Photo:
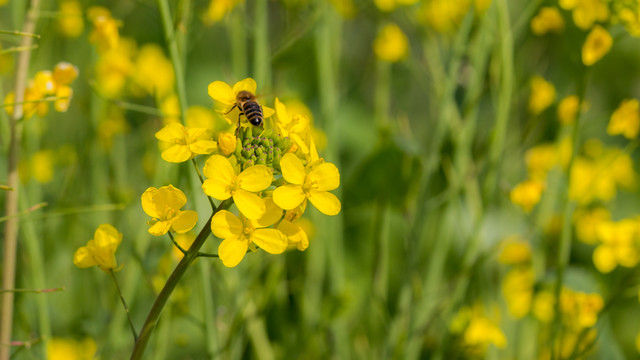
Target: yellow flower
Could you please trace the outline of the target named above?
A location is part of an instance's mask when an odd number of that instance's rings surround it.
[[[621,134],[630,139],[637,137],[640,127],[640,105],[637,99],[625,99],[613,113],[607,128],[607,133],[611,136]]]
[[[172,63],[165,55],[163,50],[159,45],[153,44],[145,44],[140,49],[136,58],[134,66],[133,79],[134,86],[132,90],[134,95],[141,96],[147,94],[161,98],[171,93],[174,89],[175,75]]]
[[[582,48],[582,61],[587,66],[591,66],[597,62],[609,52],[614,41],[608,31],[601,26],[596,25],[588,35]]]
[[[418,0],[374,0],[374,3],[378,9],[385,12],[389,12],[394,10],[397,6],[401,6],[404,5],[406,6],[414,4],[418,2]]]
[[[112,17],[109,10],[100,6],[92,6],[87,11],[87,16],[93,23],[94,28],[89,37],[89,41],[92,43],[97,44],[99,53],[101,53],[114,48],[118,45],[119,39],[119,35],[118,28],[121,24]]]
[[[43,96],[51,95],[55,94],[57,85],[53,77],[53,72],[46,70],[42,71],[38,71],[35,75],[33,81],[33,85],[37,91],[39,93]]]
[[[196,128],[204,128],[212,130],[216,129],[215,128],[215,118],[211,110],[203,106],[191,106],[187,109],[186,118],[186,126]]]
[[[286,212],[284,217],[278,225],[278,230],[282,231],[287,237],[289,246],[295,245],[299,251],[304,251],[309,245],[309,238],[306,231],[303,229],[304,224],[297,221],[304,212],[305,205],[303,202],[300,206]],[[273,202],[273,206],[277,206],[271,197],[267,199]]]
[[[537,293],[534,298],[533,302],[532,311],[535,317],[543,323],[547,324],[551,322],[554,316],[555,296],[549,291],[544,290]]]
[[[228,267],[235,267],[244,257],[251,244],[254,244],[272,254],[279,254],[285,252],[287,245],[287,238],[282,232],[276,229],[265,229],[264,227],[272,225],[277,219],[269,224],[270,221],[251,221],[242,217],[240,218],[230,212],[225,210],[221,210],[214,215],[211,222],[212,233],[219,238],[224,239],[218,248],[218,254],[224,265]],[[264,217],[268,217],[273,219],[272,214],[266,212]]]
[[[440,33],[449,33],[455,30],[468,11],[470,4],[470,0],[461,0],[457,1],[445,0],[430,0],[422,3],[424,4],[421,9],[419,15],[429,27]]]
[[[59,16],[57,17],[58,27],[60,31],[64,36],[72,38],[80,36],[84,29],[84,21],[82,15],[82,8],[80,3],[76,0],[64,0],[59,5]]]
[[[576,238],[586,244],[595,244],[598,242],[597,231],[598,227],[603,223],[611,219],[611,213],[604,207],[596,207],[596,208],[585,210],[586,209],[576,210],[574,221],[575,224]]]
[[[195,240],[196,236],[193,232],[194,231],[190,231],[182,234],[175,234],[175,241],[184,249],[189,249],[189,248]],[[180,261],[184,255],[181,250],[174,246],[172,249],[172,256],[175,261]],[[164,286],[164,280],[162,284]],[[161,285],[160,289],[163,287]]]
[[[30,162],[31,166],[31,172],[35,180],[43,184],[49,183],[53,179],[54,173],[54,153],[50,150],[40,150],[33,155]]]
[[[207,9],[204,14],[203,18],[202,18],[205,25],[209,26],[223,19],[225,15],[231,12],[236,5],[240,4],[244,0],[211,0]]]
[[[266,165],[258,165],[252,166],[237,174],[229,160],[223,156],[219,155],[213,155],[207,161],[204,167],[203,173],[208,179],[203,183],[202,188],[207,195],[219,200],[225,200],[231,197],[241,213],[249,219],[260,219],[264,214],[266,209],[264,201],[254,193],[261,192],[271,185],[273,177],[271,170]]]
[[[80,268],[86,268],[94,266],[99,266],[103,271],[108,272],[116,268],[117,264],[115,253],[122,240],[122,234],[117,231],[116,228],[109,224],[101,224],[95,232],[94,239],[90,240],[86,246],[81,247],[75,252],[73,261],[76,266]]]
[[[559,11],[556,7],[542,7],[536,16],[532,19],[530,24],[532,32],[536,35],[543,35],[552,32],[561,33],[564,29],[564,21]]]
[[[180,163],[188,160],[197,155],[210,153],[217,149],[217,143],[211,140],[212,135],[210,130],[201,128],[190,129],[178,123],[170,123],[155,134],[156,138],[162,141],[169,143],[174,144],[166,150],[162,152],[161,157],[168,162]]]
[[[136,50],[136,45],[133,40],[126,38],[122,38],[114,48],[101,54],[96,63],[95,68],[96,83],[101,91],[108,97],[117,97],[121,93],[134,69],[132,58]]]
[[[150,187],[142,194],[141,199],[143,209],[152,219],[149,223],[149,233],[156,236],[160,236],[170,231],[181,233],[185,233],[192,229],[196,224],[198,217],[197,212],[190,210],[180,210],[187,202],[186,196],[183,192],[172,185],[168,185],[160,188]]]
[[[55,65],[53,72],[53,79],[58,86],[65,85],[69,85],[78,77],[79,73],[78,68],[70,63],[66,62],[60,62]]]
[[[584,30],[588,30],[596,21],[603,22],[609,18],[609,7],[601,0],[559,0],[560,7],[566,10],[572,10],[572,15],[575,25]]]
[[[380,31],[373,44],[374,53],[378,59],[391,63],[400,61],[406,57],[408,53],[409,47],[408,39],[401,29],[395,24],[391,23],[384,26]]]
[[[237,94],[241,91],[247,91],[253,94],[255,94],[257,87],[255,80],[251,78],[246,78],[236,83],[231,87],[223,81],[214,81],[208,85],[208,93],[211,98],[221,104],[226,106],[222,113],[229,124],[233,124],[237,123],[239,112],[240,114],[240,109],[236,109],[236,111],[230,111],[236,103]],[[262,105],[263,115],[266,120],[274,114],[274,110],[268,107]]]
[[[517,236],[513,236],[504,240],[502,245],[502,249],[498,259],[498,261],[504,264],[509,265],[514,265],[528,263],[531,259],[531,249],[529,243],[525,240]]]
[[[97,349],[95,341],[91,338],[87,338],[81,341],[78,341],[74,339],[54,337],[48,341],[46,351],[46,359],[51,360],[92,360],[95,358]]]
[[[68,86],[60,86],[57,90],[55,96],[60,98],[55,100],[54,105],[54,109],[59,112],[65,112],[69,109],[71,99],[73,95],[73,89]]]
[[[218,134],[218,146],[220,151],[226,156],[228,156],[235,152],[237,144],[237,137],[232,133],[222,132]]]
[[[311,132],[310,119],[306,115],[300,114],[294,114],[293,116],[289,116],[286,106],[276,98],[275,103],[275,108],[278,120],[276,125],[282,137],[288,137],[293,140],[302,153],[312,162],[319,159],[316,146]]]
[[[160,110],[163,115],[163,124],[167,125],[171,123],[180,123],[180,107],[179,100],[176,94],[172,93],[171,95],[165,96],[160,104]],[[200,125],[195,127],[201,127]],[[188,125],[186,126],[192,127]]]
[[[525,268],[514,268],[507,273],[502,284],[502,293],[508,306],[508,311],[514,318],[518,319],[527,315],[530,312],[533,295],[533,288],[535,279],[533,270],[530,266]]]
[[[640,260],[640,255],[635,245],[638,239],[638,222],[630,219],[625,219],[618,222],[604,221],[598,226],[597,233],[601,243],[594,251],[593,257],[594,264],[599,271],[603,273],[607,273],[613,270],[618,265],[631,268],[637,265]]]
[[[287,153],[282,158],[280,162],[283,177],[289,184],[278,187],[273,194],[273,198],[277,205],[286,210],[290,210],[296,208],[307,199],[321,212],[327,215],[337,215],[341,208],[340,200],[334,195],[328,192],[335,189],[339,186],[340,178],[339,172],[336,166],[330,163],[322,163],[318,165],[305,168],[300,159],[291,153]]]
[[[562,99],[558,105],[557,114],[559,122],[564,125],[569,125],[574,123],[580,106],[579,101],[579,97],[576,95],[571,95]]]
[[[540,180],[544,180],[551,169],[558,164],[558,154],[557,147],[553,144],[541,144],[529,149],[525,154],[525,160],[530,178]]]
[[[450,327],[451,331],[457,334],[461,334],[465,345],[465,351],[474,357],[483,356],[489,345],[492,344],[499,348],[504,348],[506,345],[506,338],[504,334],[498,326],[496,321],[488,317],[484,314],[485,310],[482,305],[477,304],[472,307],[462,307],[454,317]]]
[[[520,183],[513,188],[510,193],[510,198],[511,202],[521,207],[527,213],[531,211],[536,204],[540,201],[542,193],[545,187],[544,182],[537,180],[527,180]]]
[[[532,114],[538,115],[551,105],[552,105],[555,99],[555,87],[549,82],[548,82],[543,78],[539,76],[534,76],[531,80],[530,87],[531,85],[531,92],[529,100],[529,109]]]

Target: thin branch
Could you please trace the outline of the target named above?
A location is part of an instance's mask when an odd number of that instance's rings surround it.
[[[172,232],[167,232],[167,233],[169,236],[174,245],[181,251],[183,255],[185,255],[187,254],[187,250],[186,250],[179,245],[176,241],[171,233]]]
[[[19,36],[23,36],[30,37],[38,39],[40,39],[40,35],[21,31],[13,30],[0,30],[0,34],[12,35]]]

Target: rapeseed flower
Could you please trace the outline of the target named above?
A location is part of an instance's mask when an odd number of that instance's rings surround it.
[[[259,219],[258,221],[252,221],[241,216],[240,218],[230,212],[225,210],[221,210],[214,215],[211,222],[212,233],[219,238],[224,239],[218,248],[218,255],[225,266],[230,267],[235,267],[242,260],[252,244],[254,244],[272,254],[279,254],[285,252],[287,245],[287,237],[280,231],[276,229],[266,229],[265,227],[273,225],[279,216],[274,217],[271,212],[265,212],[263,218],[269,218],[270,220]]]
[[[132,90],[133,94],[137,96],[151,95],[161,99],[168,95],[173,91],[175,82],[175,74],[172,62],[166,57],[162,48],[155,44],[144,44],[138,51],[134,64],[134,70],[132,74],[132,79],[133,83]]]
[[[266,210],[265,203],[259,196],[255,194],[264,190],[270,186],[273,178],[271,170],[265,165],[254,165],[238,173],[228,159],[220,155],[213,155],[207,161],[204,167],[203,173],[208,179],[204,181],[202,188],[207,195],[219,200],[225,200],[232,197],[239,211],[248,219],[258,219],[262,217]]]
[[[84,20],[82,14],[82,8],[80,2],[76,0],[64,0],[59,3],[59,11],[60,15],[57,17],[58,29],[64,36],[72,38],[78,37],[83,33],[84,27]]]
[[[103,271],[107,272],[111,271],[117,267],[117,262],[115,257],[115,253],[122,240],[122,234],[117,231],[116,228],[109,224],[101,224],[95,232],[94,239],[90,240],[86,246],[81,247],[74,253],[73,264],[80,268],[86,268],[94,266],[100,267]]]
[[[564,29],[564,21],[562,16],[559,11],[556,7],[544,6],[546,7],[541,7],[538,13],[531,21],[530,26],[533,34],[538,35],[542,35],[553,32],[558,33],[562,32]]]
[[[328,191],[336,189],[339,185],[340,181],[340,176],[337,167],[330,163],[323,163],[316,165],[311,164],[305,167],[300,159],[293,154],[287,153],[282,158],[280,165],[283,177],[288,184],[279,187],[274,191],[273,196],[275,203],[283,209],[290,210],[299,206],[308,199],[319,211],[327,215],[336,215],[339,213],[341,206],[339,199]]]
[[[81,341],[69,338],[52,337],[47,343],[46,350],[46,359],[51,360],[91,360],[95,359],[97,348],[95,341],[91,338],[86,338]]]
[[[226,156],[228,156],[235,152],[238,142],[238,140],[234,134],[229,132],[220,132],[218,135],[218,147],[221,152]]]
[[[319,158],[316,145],[312,135],[310,121],[309,117],[303,114],[295,114],[290,116],[285,105],[276,98],[275,103],[275,109],[278,121],[276,122],[276,126],[280,135],[293,140],[299,150],[307,157],[309,161],[315,161]]]
[[[95,75],[98,88],[107,96],[112,98],[117,97],[121,94],[134,70],[133,57],[137,50],[135,41],[128,38],[122,38],[115,47],[102,53],[95,64]]]
[[[217,143],[211,140],[212,135],[210,130],[202,128],[188,128],[178,123],[170,123],[154,135],[161,141],[174,144],[162,152],[161,156],[165,161],[177,163],[183,162],[189,160],[197,155],[205,154],[209,154],[217,149]]]
[[[468,355],[483,356],[486,352],[491,343],[498,348],[503,348],[507,345],[506,337],[497,324],[499,322],[485,315],[485,310],[482,305],[477,304],[472,307],[465,306],[461,308],[455,316],[450,324],[450,329],[452,333],[461,335],[465,350],[470,353]]]
[[[545,187],[545,183],[539,180],[525,180],[514,187],[510,193],[510,199],[512,203],[521,207],[526,213],[530,212],[533,208],[540,200]]]
[[[305,208],[305,204],[304,203],[294,209],[286,211],[284,217],[276,227],[286,235],[290,246],[296,246],[297,250],[304,251],[309,245],[309,238],[304,228],[304,223],[298,221],[304,212]]]
[[[534,76],[530,83],[531,91],[529,99],[529,109],[532,114],[537,115],[541,113],[551,105],[553,104],[556,95],[555,86],[540,76]]]
[[[374,3],[376,6],[380,11],[389,12],[393,11],[396,7],[401,6],[407,6],[412,5],[418,2],[420,0],[374,0]]]
[[[610,135],[616,135],[621,134],[628,139],[633,139],[637,137],[640,129],[640,105],[637,99],[625,99],[613,113],[611,116],[607,129],[607,133]]]
[[[120,22],[112,17],[109,10],[100,6],[92,6],[87,11],[87,15],[93,24],[93,29],[89,37],[89,41],[92,43],[97,44],[99,53],[102,53],[113,48],[117,47],[119,40],[119,31],[118,29],[121,24]]]
[[[571,95],[566,97],[561,100],[558,106],[557,112],[557,116],[560,123],[564,125],[569,125],[574,123],[576,119],[579,109],[580,105],[580,101],[578,95]]]
[[[395,24],[391,23],[386,25],[379,31],[378,35],[374,41],[373,46],[374,53],[379,60],[391,63],[397,62],[403,59],[407,56],[409,49],[409,43],[407,38],[403,31]]]
[[[470,4],[469,0],[452,1],[448,0],[428,0],[423,3],[419,16],[427,25],[436,31],[442,33],[451,33],[456,29],[468,11]]]
[[[143,209],[146,214],[153,218],[148,224],[152,226],[148,230],[150,234],[157,236],[163,235],[170,231],[178,233],[185,233],[192,229],[197,223],[198,215],[195,211],[189,210],[180,210],[187,202],[186,196],[183,192],[172,185],[168,185],[160,188],[150,187],[142,194],[141,199]]]
[[[533,269],[529,266],[524,267],[517,267],[510,270],[506,275],[502,283],[502,293],[508,307],[509,314],[515,318],[519,319],[527,315],[530,311],[533,298],[533,292],[535,280]]]
[[[596,25],[588,35],[582,48],[582,60],[585,66],[591,66],[597,62],[609,52],[614,41],[608,31],[601,26]]]
[[[601,0],[560,0],[559,3],[560,7],[566,10],[572,10],[572,17],[574,22],[577,27],[583,30],[588,30],[597,22],[603,22],[609,19],[610,13],[609,8],[606,3]]]
[[[631,219],[625,219],[617,222],[609,221],[604,221],[598,226],[597,235],[601,243],[594,251],[593,256],[594,264],[599,271],[603,273],[607,273],[612,271],[619,265],[630,268],[636,266],[640,260],[640,256],[636,244],[639,239],[639,225],[637,220]]]
[[[555,305],[555,297],[553,293],[546,290],[541,291],[537,292],[533,300],[532,307],[532,312],[537,319],[543,323],[547,324],[551,322],[553,319],[555,311],[554,307]]]
[[[213,113],[210,109],[203,106],[190,106],[187,110],[185,122],[185,125],[191,128],[203,128],[213,130],[216,128],[216,120]],[[179,110],[176,112],[179,113]]]
[[[211,0],[202,18],[205,25],[209,26],[215,23],[220,21],[228,14],[240,3],[244,2],[244,0]]]
[[[531,259],[531,248],[529,243],[525,240],[517,236],[511,236],[503,241],[501,251],[497,261],[507,265],[517,265],[524,264],[528,263]]]
[[[611,219],[611,214],[607,209],[601,206],[588,209],[581,208],[576,211],[574,215],[574,220],[576,235],[577,239],[586,244],[596,244],[598,240],[597,230],[601,224]]]

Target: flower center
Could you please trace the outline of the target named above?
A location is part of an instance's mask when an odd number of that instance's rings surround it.
[[[174,209],[167,206],[163,212],[162,215],[162,220],[165,221],[171,220],[172,218],[176,216],[179,211],[179,210]]]

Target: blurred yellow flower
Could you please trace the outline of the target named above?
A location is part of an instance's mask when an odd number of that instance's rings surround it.
[[[186,196],[183,192],[172,185],[168,185],[160,188],[150,187],[142,194],[141,199],[143,209],[146,214],[153,218],[148,224],[152,226],[148,230],[150,234],[157,236],[165,235],[169,230],[178,233],[185,233],[192,229],[197,223],[198,215],[195,211],[189,210],[180,210],[187,202]]]
[[[558,105],[557,114],[559,122],[564,125],[570,125],[574,123],[580,106],[579,101],[579,97],[576,95],[571,95],[562,99]]]
[[[67,37],[74,38],[79,36],[83,33],[84,27],[84,21],[80,2],[76,0],[64,0],[59,3],[59,15],[57,18],[58,28],[63,35]]]
[[[221,152],[226,156],[228,156],[235,152],[238,142],[236,137],[233,133],[229,132],[222,132],[218,134],[218,147]]]
[[[161,141],[169,143],[173,145],[161,153],[161,156],[165,161],[177,163],[183,162],[189,160],[197,155],[205,154],[209,154],[217,149],[217,143],[211,140],[212,136],[211,130],[200,128],[188,128],[178,123],[170,123],[156,133],[155,137]]]
[[[640,37],[640,3],[633,1],[614,1],[612,5],[614,10],[613,18],[613,22],[619,22],[623,24],[631,36]]]
[[[279,218],[273,217],[271,213],[265,212],[263,217],[276,218],[274,222],[268,221],[251,221],[242,217],[240,218],[230,212],[225,210],[221,210],[214,215],[211,222],[212,233],[219,238],[224,239],[218,248],[218,254],[224,265],[228,267],[235,267],[244,257],[251,244],[254,244],[271,254],[279,254],[285,252],[287,245],[287,238],[282,232],[276,229],[265,229],[264,227],[273,225]]]
[[[527,213],[531,211],[540,200],[543,191],[545,187],[545,183],[539,180],[529,179],[531,180],[526,180],[516,185],[510,192],[510,199],[512,203],[521,207]]]
[[[564,29],[564,21],[562,16],[559,11],[556,7],[545,6],[540,8],[540,10],[536,16],[532,18],[530,25],[532,33],[536,35],[542,35],[553,32],[558,33],[562,32]]]
[[[618,222],[606,221],[601,222],[597,229],[597,236],[602,243],[596,247],[593,253],[593,258],[594,264],[599,271],[603,273],[611,272],[618,265],[630,268],[636,266],[640,260],[640,256],[636,244],[639,239],[638,233],[640,225],[637,220],[628,219],[624,219]]]
[[[305,209],[305,205],[304,203],[294,209],[286,211],[285,216],[278,225],[278,230],[282,231],[287,237],[289,246],[295,245],[298,250],[303,251],[309,246],[309,238],[305,229],[306,225],[303,221],[299,221]]]
[[[609,32],[600,25],[596,25],[588,35],[582,48],[582,61],[587,66],[591,66],[597,62],[609,52],[613,43],[613,40]]]
[[[248,168],[238,174],[228,159],[220,155],[213,155],[207,161],[204,167],[203,173],[208,179],[203,183],[202,188],[207,195],[219,200],[225,200],[231,197],[241,213],[249,219],[258,219],[262,217],[266,210],[264,200],[255,194],[264,190],[271,185],[273,177],[271,170],[266,165],[256,165]]]
[[[613,113],[607,128],[607,133],[611,136],[621,134],[629,139],[633,139],[637,137],[640,129],[640,105],[637,99],[625,99]]]
[[[509,265],[513,265],[524,264],[528,263],[531,259],[531,249],[530,245],[527,241],[523,239],[518,236],[512,236],[503,240],[500,254],[498,258],[498,261],[504,264]]]
[[[378,35],[374,41],[373,46],[374,53],[378,59],[391,63],[400,61],[407,56],[409,49],[408,39],[401,29],[395,24],[391,23],[386,25],[379,31]]]
[[[245,0],[211,0],[207,8],[202,17],[203,23],[208,26],[220,21],[238,5]]]
[[[574,220],[576,235],[577,239],[586,244],[595,244],[598,242],[597,229],[603,222],[610,220],[611,216],[610,212],[605,208],[600,206],[590,209],[584,209],[582,208],[577,210],[574,215]]]
[[[122,240],[122,234],[117,231],[116,228],[109,224],[101,224],[95,232],[94,239],[90,240],[86,246],[81,247],[74,253],[73,264],[80,268],[86,268],[94,266],[100,267],[103,271],[107,272],[111,271],[117,267],[117,262],[115,257],[115,253]]]
[[[52,76],[54,81],[58,86],[63,85],[68,85],[72,83],[79,75],[79,71],[77,67],[70,63],[66,62],[60,62],[55,65]]]
[[[508,307],[509,314],[514,318],[519,319],[527,315],[530,310],[533,297],[533,293],[534,281],[535,281],[533,269],[530,267],[517,267],[510,270],[505,276],[502,283],[502,293]]]
[[[553,144],[540,144],[526,151],[525,156],[525,160],[530,178],[542,181],[546,178],[547,174],[552,168],[558,164],[557,147]]]
[[[104,118],[100,122],[98,125],[98,129],[97,133],[102,146],[106,149],[110,149],[112,145],[115,136],[126,133],[130,130],[130,128],[125,118],[123,109],[117,106],[110,106],[107,111]]]
[[[166,57],[162,48],[158,45],[150,43],[143,45],[139,50],[134,65],[134,70],[132,76],[133,83],[132,92],[137,96],[151,95],[161,99],[173,92],[175,80],[175,75],[172,62]]]
[[[31,158],[30,162],[31,166],[31,173],[35,180],[41,184],[45,184],[51,182],[53,178],[54,174],[54,167],[55,159],[53,151],[49,150],[40,150],[34,154]]]
[[[423,5],[418,16],[430,27],[436,31],[442,33],[449,33],[456,29],[468,10],[470,5],[470,0],[449,1],[451,0],[428,0],[423,2]]]
[[[554,103],[556,93],[555,88],[552,84],[540,76],[534,76],[531,80],[530,85],[531,91],[529,99],[529,109],[532,114],[538,115]]]
[[[327,192],[335,189],[339,186],[340,180],[339,172],[336,166],[330,163],[322,163],[316,166],[305,168],[301,160],[293,154],[287,153],[282,158],[280,162],[283,177],[288,184],[278,187],[273,194],[273,198],[277,205],[286,210],[290,210],[299,206],[307,199],[321,212],[327,215],[337,215],[341,209],[341,205],[339,200],[334,194]]]
[[[553,319],[555,311],[554,307],[555,305],[555,296],[549,291],[544,290],[537,292],[534,298],[532,308],[532,312],[537,319],[543,323],[547,324],[551,322]]]
[[[191,106],[187,109],[186,120],[186,126],[193,128],[203,128],[211,130],[215,130],[215,118],[211,110],[203,106]]]
[[[122,38],[114,48],[101,54],[95,65],[95,75],[98,88],[108,97],[116,97],[121,94],[129,78],[134,71],[134,67],[132,59],[136,51],[136,44],[132,39],[126,38]]]
[[[167,125],[171,123],[180,123],[180,106],[178,97],[175,93],[171,93],[163,98],[160,104],[159,108],[162,113],[163,117],[163,124]]]
[[[69,338],[52,337],[47,343],[46,354],[46,359],[51,360],[91,360],[95,359],[97,348],[95,341],[91,338],[86,338],[81,341]]]
[[[595,22],[604,22],[609,18],[610,14],[608,5],[601,0],[559,0],[560,7],[566,10],[572,10],[572,18],[577,27],[583,30],[587,30],[591,28]]]
[[[388,12],[393,11],[396,7],[401,6],[406,6],[415,4],[420,0],[374,0],[374,3],[379,10],[381,11]]]
[[[275,109],[277,116],[276,126],[280,135],[283,137],[287,137],[293,140],[297,146],[297,147],[307,158],[311,162],[318,160],[319,156],[318,155],[316,146],[311,131],[310,120],[306,115],[300,114],[296,114],[290,116],[284,104],[276,97],[275,104]]]
[[[113,48],[117,47],[119,40],[119,30],[120,22],[113,18],[110,11],[106,8],[99,6],[93,6],[87,9],[87,16],[93,24],[93,29],[89,37],[89,41],[92,43],[97,44],[99,53],[102,53]]]
[[[450,330],[456,334],[461,334],[465,346],[465,350],[475,357],[479,356],[482,357],[488,348],[488,346],[492,344],[498,348],[504,348],[507,343],[506,338],[504,334],[497,324],[499,322],[490,318],[485,315],[485,310],[482,305],[477,304],[472,307],[465,306],[461,308],[455,316],[450,324]]]
[[[189,248],[195,240],[196,234],[191,230],[187,232],[180,234],[176,234],[174,237],[175,241],[184,249],[189,249]],[[184,255],[181,250],[174,246],[172,249],[172,256],[175,261],[180,261]],[[161,284],[164,285],[164,282]]]

